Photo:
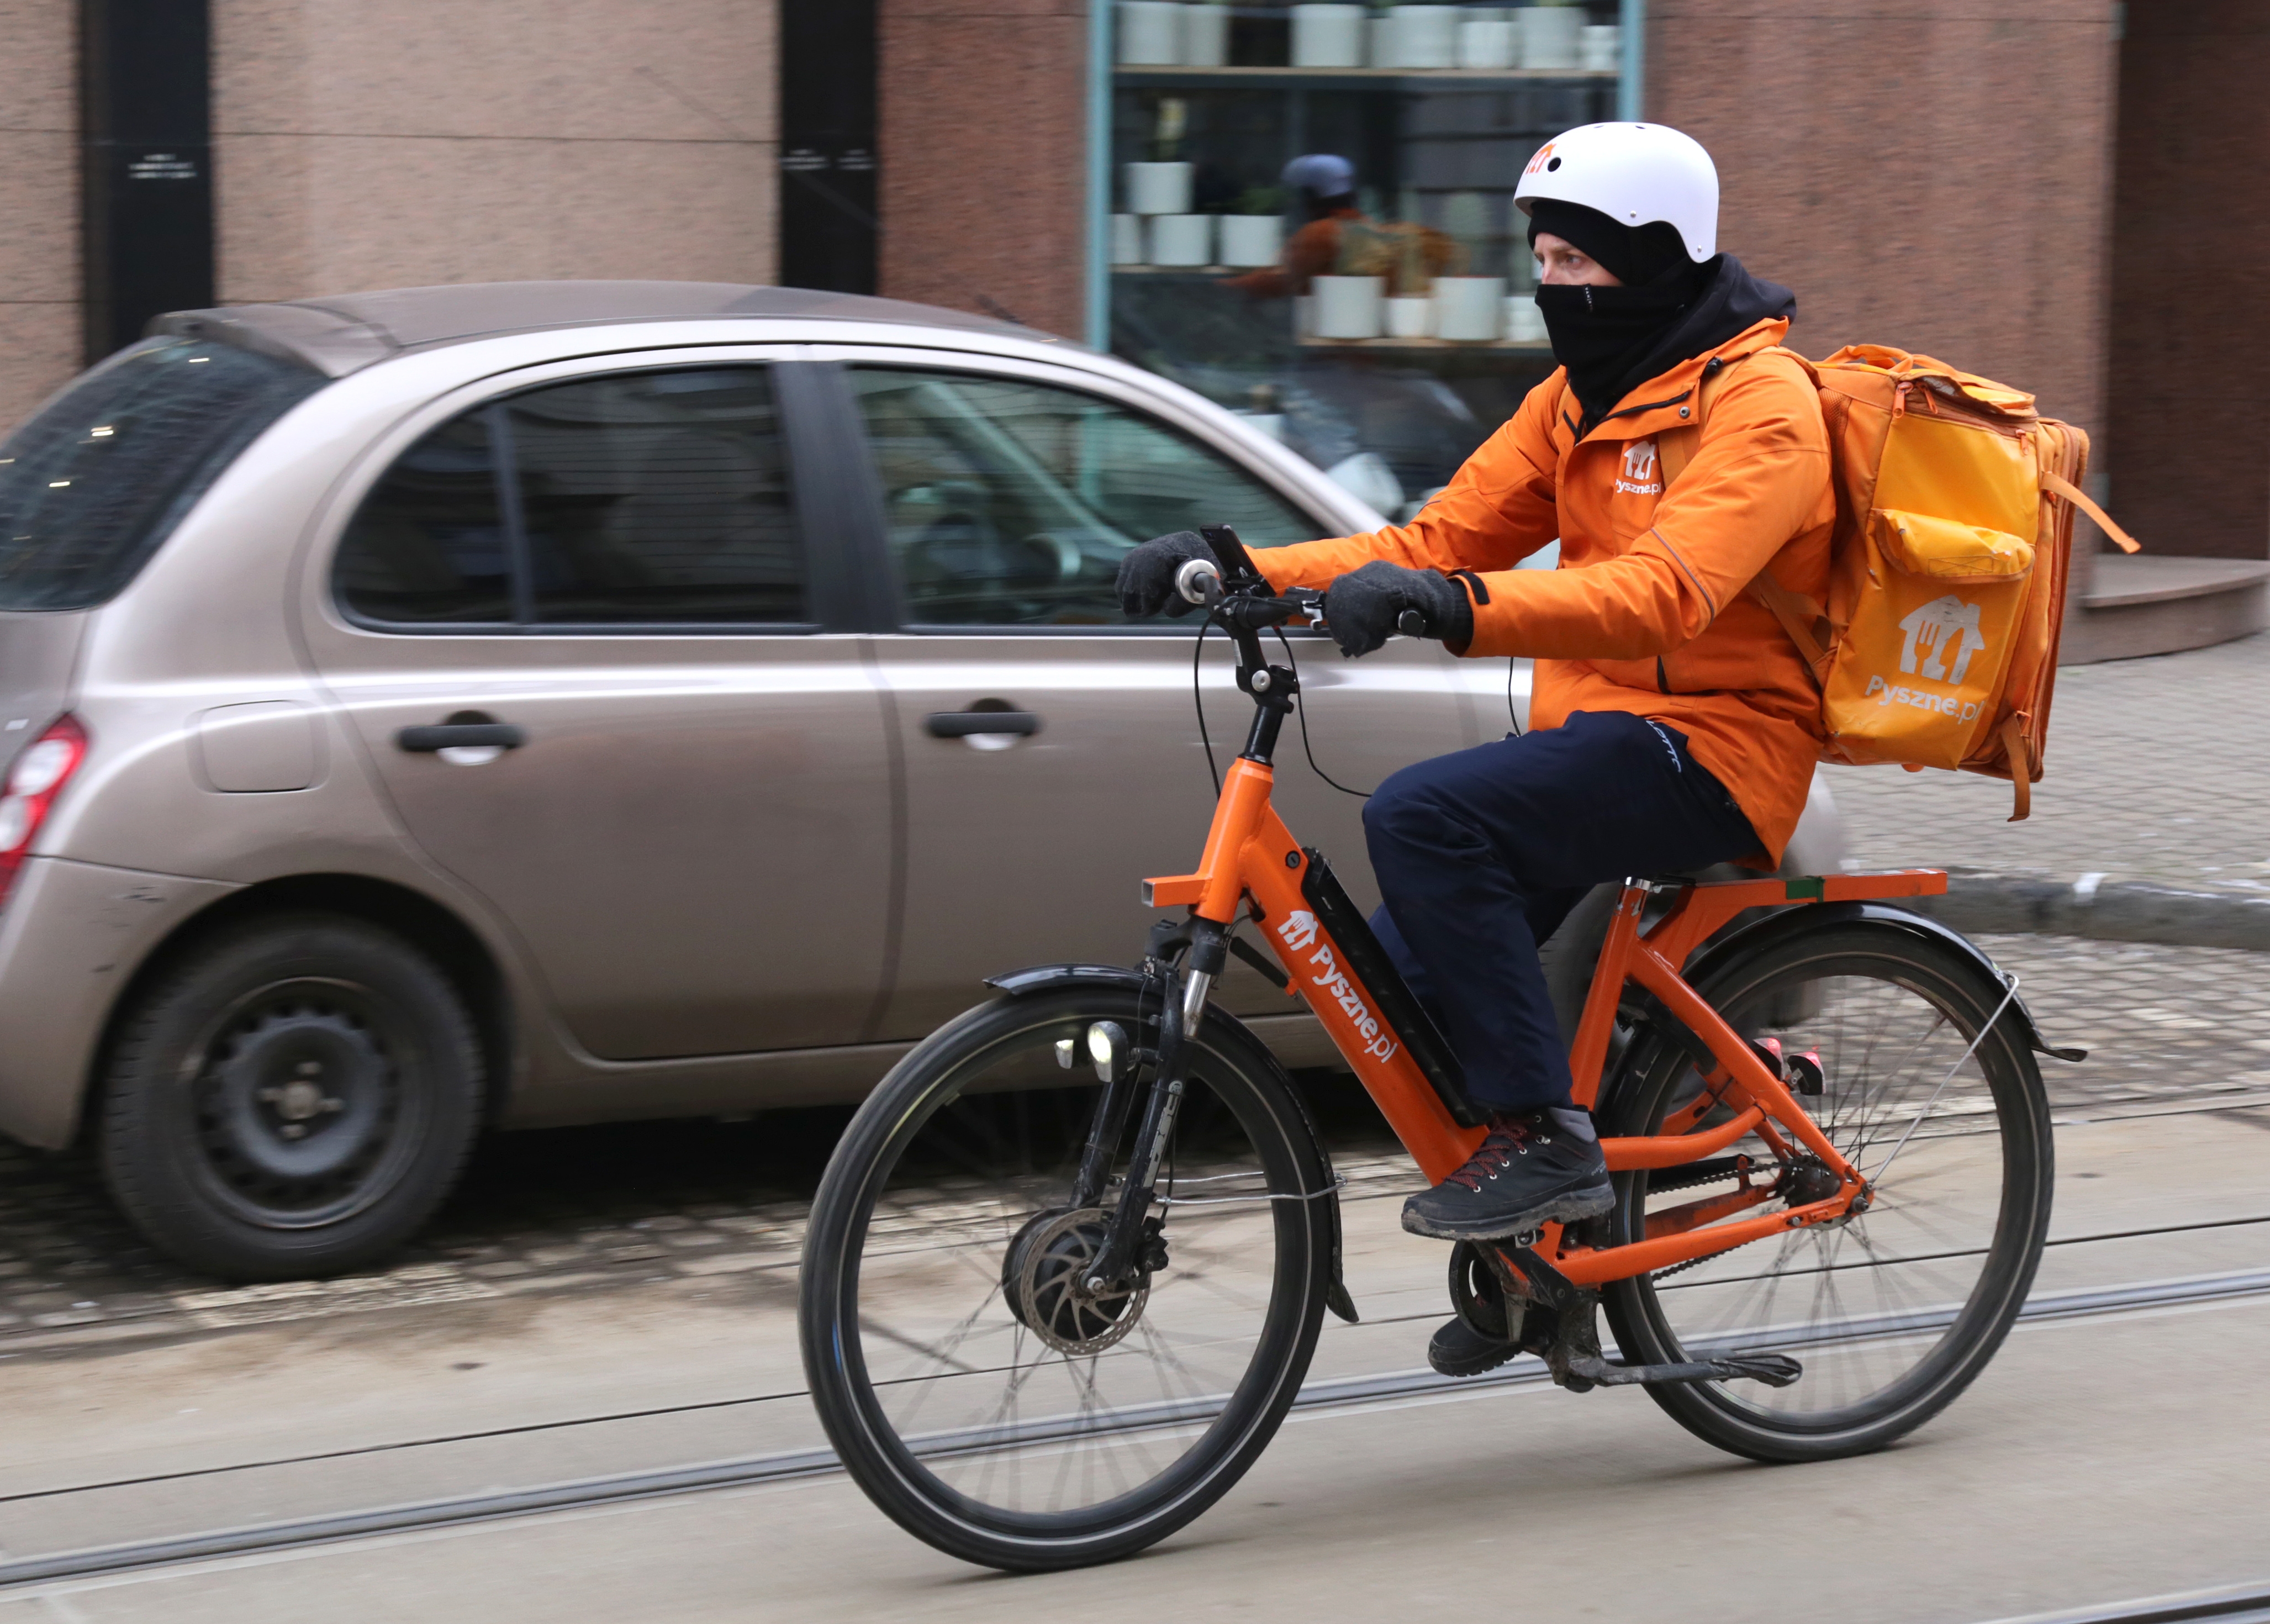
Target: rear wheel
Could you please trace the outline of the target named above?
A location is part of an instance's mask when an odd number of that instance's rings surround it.
[[[1963,953],[1896,925],[1860,920],[1807,931],[1726,966],[1697,989],[1738,1032],[1780,1040],[1785,1053],[1818,1050],[1826,1079],[1821,1095],[1799,1101],[1875,1188],[1865,1214],[1754,1242],[1688,1265],[1614,1284],[1604,1294],[1612,1328],[1626,1361],[1669,1363],[1737,1352],[1784,1351],[1805,1363],[1805,1376],[1785,1390],[1712,1383],[1650,1386],[1649,1395],[1697,1436],[1737,1454],[1776,1462],[1827,1458],[1878,1449],[1931,1418],[1978,1375],[2007,1334],[2032,1281],[2050,1219],[2053,1156],[2045,1096],[2020,1019],[1996,1015],[2007,991]],[[1636,1055],[1613,1109],[1616,1133],[1651,1134],[1702,1086],[1686,1055],[1666,1046]],[[1621,1175],[1613,1224],[1619,1242],[1643,1236],[1650,1216],[1728,1189],[1668,1188],[1676,1168]],[[1739,1214],[1748,1218],[1834,1190],[1801,1165],[1783,1174],[1785,1196]],[[1771,1170],[1774,1153],[1754,1137],[1732,1147]]]
[[[106,1180],[122,1210],[151,1243],[193,1267],[233,1279],[274,1279],[338,1273],[372,1262],[409,1238],[455,1184],[478,1128],[482,1074],[471,1023],[452,985],[430,960],[395,935],[354,919],[304,914],[263,919],[227,930],[189,948],[128,1010],[110,1054],[99,1134]]]
[[[1075,1210],[1068,1198],[1100,1092],[1084,1058],[1087,1027],[1109,1020],[1146,1042],[1135,993],[1092,989],[999,1000],[961,1016],[906,1057],[859,1111],[831,1160],[812,1212],[801,1282],[801,1332],[807,1374],[822,1420],[846,1467],[880,1508],[910,1532],[953,1555],[1003,1569],[1058,1569],[1120,1558],[1166,1537],[1212,1505],[1257,1458],[1294,1397],[1317,1337],[1330,1270],[1330,1182],[1308,1120],[1275,1060],[1235,1021],[1210,1014],[1194,1040],[1191,1077],[1159,1180],[1158,1246],[1137,1288],[1087,1298],[1079,1285],[1107,1231],[1116,1183],[1097,1205]],[[1055,1045],[1069,1038],[1082,1058],[1077,1073],[1057,1069]]]

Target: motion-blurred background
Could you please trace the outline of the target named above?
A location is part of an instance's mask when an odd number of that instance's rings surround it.
[[[1559,128],[1638,115],[1688,130],[1714,152],[1725,182],[1724,246],[1801,295],[1796,345],[1816,357],[1855,340],[1895,343],[2039,391],[2044,409],[2092,433],[2099,486],[2148,550],[2081,577],[2069,661],[2182,647],[2262,624],[2270,530],[2270,407],[2229,376],[2270,326],[2257,177],[2270,146],[2270,37],[2251,0],[2013,0],[1833,5],[1633,0],[1518,7],[995,0],[572,0],[545,5],[410,0],[6,0],[7,76],[0,94],[0,420],[13,424],[81,366],[130,341],[162,310],[425,284],[551,278],[668,278],[866,292],[1000,315],[1114,350],[1253,417],[1391,516],[1423,500],[1551,364],[1521,310],[1528,272],[1509,197],[1522,163]],[[1318,331],[1315,289],[1271,272],[1316,201],[1281,179],[1288,159],[1318,152],[1346,160],[1361,222],[1324,273],[1353,273]]]

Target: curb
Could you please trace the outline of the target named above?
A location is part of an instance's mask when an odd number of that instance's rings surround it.
[[[1904,905],[1969,934],[2037,933],[2162,945],[2270,951],[2270,894],[2260,898],[2191,891],[2141,881],[2107,882],[2101,874],[2085,874],[2075,882],[1950,869],[1947,894],[1906,899]]]

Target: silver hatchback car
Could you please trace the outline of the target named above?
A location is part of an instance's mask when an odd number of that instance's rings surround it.
[[[553,283],[417,289],[183,314],[70,385],[0,448],[0,1131],[41,1147],[91,1138],[119,1203],[154,1243],[197,1267],[240,1279],[334,1272],[368,1261],[415,1230],[447,1193],[480,1128],[714,1113],[857,1097],[911,1042],[983,996],[982,976],[1035,960],[1131,960],[1144,938],[1138,879],[1188,868],[1212,803],[1194,689],[1234,723],[1228,657],[1194,659],[1192,622],[1125,626],[1110,595],[1120,553],[1146,536],[1220,521],[1260,546],[1375,527],[1380,517],[1249,424],[1156,377],[1018,327],[877,300],[708,284]],[[1502,732],[1523,673],[1402,640],[1360,665],[1316,657],[1306,674],[1316,760],[1347,786]],[[1368,892],[1356,800],[1296,772],[1280,794],[1289,819]],[[1243,970],[1222,991],[1294,1063],[1328,1057],[1311,1023]]]

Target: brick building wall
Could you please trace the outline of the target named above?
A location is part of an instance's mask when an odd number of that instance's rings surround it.
[[[76,26],[74,0],[0,0],[0,41],[6,41],[6,74],[0,77],[0,433],[11,427],[78,369],[81,346]]]
[[[639,0],[213,0],[214,127],[219,296],[229,300],[285,299],[364,288],[518,278],[642,278],[765,283],[773,278],[777,160],[774,5],[730,0],[679,0],[664,20]]]
[[[884,222],[878,290],[887,296],[1013,317],[1044,330],[1077,337],[1084,331],[1087,49],[1087,9],[1084,0],[882,0],[879,7],[880,215]]]
[[[2039,395],[2044,411],[2100,434],[2103,423],[2117,7],[2103,0],[1652,0],[1648,48],[1646,116],[1691,132],[1711,150],[1722,176],[1721,243],[1756,272],[1794,287],[1800,301],[1792,346],[1814,357],[1864,339],[1924,352]]]
[[[2157,0],[2131,6],[2121,53],[2120,133],[2111,285],[2112,346],[2106,465],[2117,513],[2151,552],[2252,560],[2270,556],[2270,404],[2249,375],[2254,360],[2270,347],[2270,216],[2261,206],[2260,169],[2270,158],[2270,10],[2259,0]]]

